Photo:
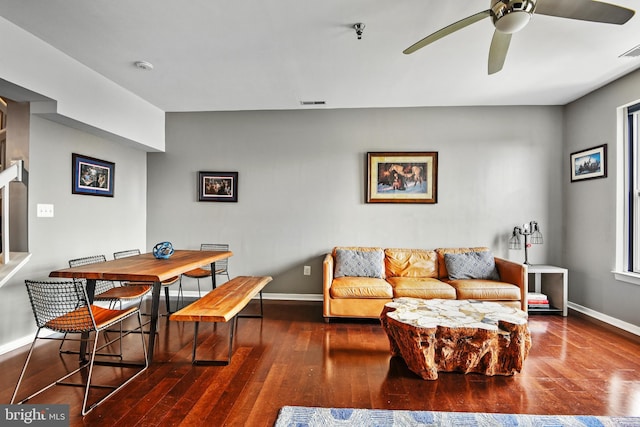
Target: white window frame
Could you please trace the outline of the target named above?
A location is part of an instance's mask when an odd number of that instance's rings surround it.
[[[617,154],[616,161],[617,169],[616,192],[617,196],[616,217],[616,265],[613,272],[617,280],[640,285],[640,107],[640,100],[619,108],[617,112],[618,123],[617,134]]]

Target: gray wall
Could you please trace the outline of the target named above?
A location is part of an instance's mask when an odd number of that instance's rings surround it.
[[[564,158],[568,160],[570,153],[606,143],[608,147],[608,178],[574,183],[570,183],[569,171],[566,167],[563,176],[564,187],[565,231],[565,253],[563,258],[570,271],[569,300],[584,307],[636,325],[640,325],[640,311],[637,306],[640,299],[640,286],[615,280],[612,274],[615,264],[616,240],[615,230],[616,220],[616,157],[621,147],[617,146],[617,128],[616,109],[631,102],[640,100],[640,70],[565,106],[565,141]]]
[[[34,116],[30,117],[29,250],[34,255],[26,268],[0,289],[0,347],[30,335],[34,327],[22,280],[45,276],[53,269],[64,267],[70,258],[137,247],[148,251],[157,241],[170,240],[179,248],[198,248],[201,242],[229,242],[235,254],[230,263],[231,274],[270,274],[275,278],[268,291],[283,294],[321,294],[321,257],[335,245],[371,245],[433,248],[438,246],[489,245],[498,255],[522,261],[523,251],[508,251],[507,242],[512,226],[530,220],[539,220],[546,242],[531,249],[531,262],[564,265],[570,269],[570,301],[631,323],[640,324],[636,304],[640,287],[615,281],[610,273],[614,265],[615,239],[615,108],[640,98],[640,71],[565,107],[490,107],[199,113],[167,114],[167,152],[147,154]],[[438,203],[434,205],[365,204],[364,188],[366,151],[439,151]],[[71,195],[70,172],[72,151],[116,162],[116,198]],[[199,170],[240,172],[239,202],[230,204],[197,202],[196,176]],[[568,157],[571,152],[609,142],[609,178],[569,184]],[[54,203],[55,218],[35,218],[36,203]],[[311,277],[302,276],[302,265],[312,265]],[[584,200],[599,201],[584,210]]]
[[[24,285],[24,279],[46,277],[51,270],[66,267],[69,259],[83,256],[103,253],[110,258],[114,251],[131,248],[145,249],[146,199],[146,152],[124,147],[83,132],[32,115],[30,122],[29,199],[29,252],[33,253],[30,262],[7,284],[0,288],[0,346],[30,335],[36,330]],[[71,194],[71,156],[73,152],[115,162],[115,198],[110,198],[75,195]],[[35,216],[37,203],[54,204],[55,218],[39,218]]]
[[[472,107],[468,108],[435,108],[191,113],[167,113],[166,153],[148,153],[148,200],[147,247],[167,239],[177,247],[198,249],[201,243],[229,243],[235,255],[230,261],[231,275],[269,274],[275,277],[267,292],[286,294],[321,294],[321,257],[335,245],[365,245],[430,248],[446,246],[488,245],[499,255],[523,262],[523,251],[508,251],[507,241],[513,226],[532,220],[540,221],[546,244],[531,249],[529,261],[541,263],[559,260],[562,253],[562,170],[566,163],[562,155],[563,108],[559,107]],[[438,203],[434,205],[365,204],[366,153],[370,151],[435,151],[439,152]],[[197,171],[239,171],[239,203],[197,202]],[[312,265],[312,276],[304,277],[302,265]]]

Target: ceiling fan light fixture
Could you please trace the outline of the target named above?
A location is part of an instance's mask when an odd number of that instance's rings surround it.
[[[515,33],[523,29],[529,22],[531,18],[531,14],[527,12],[521,11],[515,11],[505,15],[501,18],[495,22],[495,28],[499,31],[504,33],[511,34]]]
[[[511,34],[515,33],[523,29],[529,22],[534,12],[536,4],[536,0],[492,0],[491,12],[495,28],[502,33]]]

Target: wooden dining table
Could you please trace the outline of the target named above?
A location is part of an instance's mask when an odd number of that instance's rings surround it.
[[[167,259],[156,259],[152,253],[147,253],[119,259],[52,271],[49,275],[50,277],[86,279],[88,298],[93,302],[96,280],[147,282],[153,283],[152,292],[152,302],[148,352],[149,364],[153,361],[155,338],[159,314],[159,304],[161,284],[162,281],[182,274],[190,270],[210,264],[212,271],[215,271],[215,262],[230,257],[234,254],[230,251],[175,250],[172,256]],[[86,347],[85,340],[80,350],[80,359],[85,359]],[[216,275],[212,273],[212,288],[216,287]]]

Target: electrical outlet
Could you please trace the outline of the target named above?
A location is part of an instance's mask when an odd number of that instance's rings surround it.
[[[303,269],[303,274],[306,276],[310,276],[311,274],[311,266],[304,266]]]
[[[37,204],[37,217],[54,217],[54,205],[52,204]]]

